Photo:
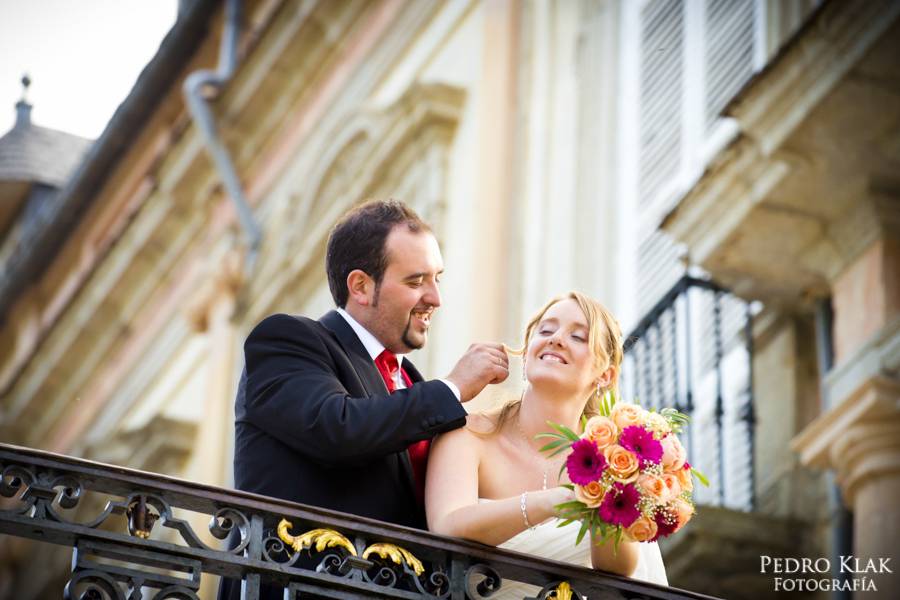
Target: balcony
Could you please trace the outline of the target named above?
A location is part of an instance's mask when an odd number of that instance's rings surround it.
[[[710,597],[656,585],[456,539],[313,507],[0,443],[0,495],[0,533],[73,547],[72,570],[66,589],[58,592],[68,598],[137,599],[198,598],[202,578],[211,574],[244,580],[244,599],[257,599],[260,584],[275,583],[286,587],[292,599],[310,593],[339,598],[471,599],[488,598],[506,580],[536,585],[534,598],[567,598],[566,589],[589,598],[694,599]],[[200,524],[207,522],[208,533],[200,531]]]
[[[673,407],[691,417],[684,441],[692,464],[709,476],[711,487],[695,489],[695,500],[700,504],[724,507],[742,511],[752,511],[755,506],[755,466],[754,462],[755,416],[752,380],[753,345],[751,304],[735,296],[712,282],[685,276],[663,297],[626,338],[622,380],[624,397],[638,402],[647,408]]]

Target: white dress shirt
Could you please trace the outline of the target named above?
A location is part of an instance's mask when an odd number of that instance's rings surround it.
[[[342,308],[337,308],[337,312],[344,318],[354,331],[374,362],[374,361],[385,349],[384,345],[370,332],[361,325],[355,318]],[[396,389],[405,389],[407,386],[399,368],[395,373],[392,373]],[[456,385],[450,381],[445,379],[439,379],[444,382],[459,401],[461,395]],[[396,354],[398,365],[402,367],[402,363],[406,355],[404,354]]]

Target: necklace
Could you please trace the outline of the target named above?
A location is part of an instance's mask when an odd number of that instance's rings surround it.
[[[542,490],[547,490],[548,472],[548,468],[551,462],[550,459],[542,456],[539,451],[535,450],[528,438],[528,437],[521,425],[520,414],[516,414],[516,427],[521,438],[532,452],[535,460],[542,472]]]

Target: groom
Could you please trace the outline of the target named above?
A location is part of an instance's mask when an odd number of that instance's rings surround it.
[[[347,213],[333,229],[326,248],[326,272],[331,293],[338,308],[318,320],[281,314],[266,318],[252,330],[245,343],[245,367],[235,405],[234,477],[238,489],[418,528],[425,528],[423,496],[429,442],[435,435],[464,425],[466,413],[462,406],[489,384],[502,382],[508,375],[508,359],[500,344],[473,344],[444,379],[425,380],[404,354],[425,345],[432,316],[441,303],[439,281],[444,266],[437,242],[429,227],[403,202],[368,202]]]

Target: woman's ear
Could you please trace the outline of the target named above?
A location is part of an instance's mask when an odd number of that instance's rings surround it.
[[[607,388],[615,378],[617,371],[616,367],[610,366],[602,373],[595,382],[595,386],[603,389]]]
[[[370,276],[360,269],[355,269],[349,273],[347,277],[348,301],[352,301],[361,306],[368,306],[371,302],[371,295],[374,288],[374,282]]]

